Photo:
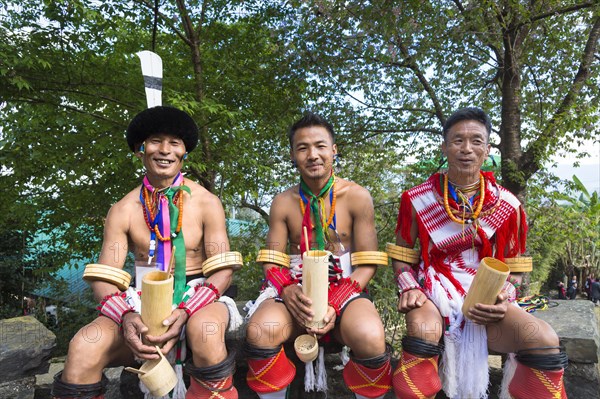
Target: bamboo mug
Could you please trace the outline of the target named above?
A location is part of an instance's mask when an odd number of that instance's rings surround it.
[[[303,294],[311,299],[312,303],[311,308],[314,313],[312,321],[307,323],[305,327],[314,328],[322,328],[326,325],[323,320],[327,312],[328,304],[328,280],[329,258],[332,254],[328,251],[316,250],[310,250],[305,252],[303,256],[302,275],[302,288]]]
[[[462,312],[467,318],[469,309],[478,303],[489,305],[495,304],[497,297],[509,275],[510,271],[509,267],[503,262],[491,257],[484,257],[481,261],[478,269],[463,303]]]
[[[173,277],[166,272],[159,270],[146,273],[142,280],[142,287],[141,300],[142,304],[141,311],[141,317],[143,322],[148,328],[147,335],[157,336],[161,335],[167,331],[168,327],[163,325],[163,321],[172,314],[173,287]]]

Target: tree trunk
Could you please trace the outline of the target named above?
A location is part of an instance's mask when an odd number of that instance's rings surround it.
[[[501,158],[502,185],[518,197],[524,203],[526,188],[526,182],[520,174],[518,169],[522,152],[520,143],[521,139],[521,115],[520,111],[521,73],[518,57],[520,52],[520,42],[517,37],[517,28],[510,26],[503,33],[504,50],[503,65],[501,65],[501,80],[502,100],[500,134],[501,140],[500,146]]]

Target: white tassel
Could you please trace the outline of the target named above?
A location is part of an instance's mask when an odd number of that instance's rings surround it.
[[[151,395],[149,390],[141,380],[139,382],[139,386],[140,390],[144,395],[144,399],[151,399],[152,395]]]
[[[158,397],[154,397],[156,396],[152,395],[148,388],[140,381],[139,383],[139,387],[141,391],[144,395],[144,399],[171,399],[169,395],[168,394],[164,396]]]
[[[176,364],[174,368],[177,378],[177,383],[172,392],[172,399],[184,399],[187,391],[183,378],[183,368],[182,364]]]
[[[228,332],[235,332],[243,323],[243,318],[240,313],[235,302],[232,298],[225,296],[221,296],[218,301],[223,303],[227,306],[229,313],[229,321]]]
[[[320,392],[326,392],[328,388],[327,383],[327,374],[325,366],[324,357],[324,348],[320,346],[319,350],[319,354],[317,360],[317,368],[316,372],[317,376],[316,386],[316,390]]]
[[[439,372],[444,391],[449,397],[455,397],[458,389],[457,379],[456,362],[457,358],[456,341],[453,336],[447,335],[444,338],[444,350],[441,363],[439,367]]]
[[[305,363],[305,367],[304,386],[305,392],[310,392],[315,390],[315,379],[316,381],[315,374],[312,360],[311,362],[307,362]]]
[[[516,357],[514,353],[510,353],[507,358],[503,370],[503,377],[499,393],[499,399],[510,399],[510,395],[508,389],[516,370],[517,364]]]
[[[489,380],[487,337],[485,326],[476,324],[466,319],[461,339],[458,344],[457,372],[458,392],[456,397],[461,398],[471,398],[476,399],[483,398],[487,398],[487,392]]]

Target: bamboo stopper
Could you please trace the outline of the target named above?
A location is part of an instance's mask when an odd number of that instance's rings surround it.
[[[478,269],[463,303],[462,312],[467,318],[469,309],[478,303],[489,305],[495,304],[497,297],[509,275],[510,271],[509,267],[503,262],[491,257],[484,257],[481,261]]]
[[[303,257],[302,276],[302,286],[303,294],[311,299],[312,303],[311,309],[313,310],[314,314],[312,321],[307,323],[306,327],[324,328],[325,324],[323,320],[327,312],[328,302],[328,271],[330,252],[319,250],[311,250],[304,253]]]
[[[163,321],[172,313],[173,287],[173,277],[166,272],[162,271],[153,271],[148,273],[143,277],[142,284],[141,303],[142,301],[141,316],[142,320],[148,328],[147,335],[152,335],[154,336],[161,335],[167,331],[168,327],[163,325]]]

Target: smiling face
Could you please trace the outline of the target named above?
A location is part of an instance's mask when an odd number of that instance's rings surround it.
[[[457,184],[469,184],[477,181],[480,170],[485,160],[489,156],[490,146],[488,143],[488,134],[485,125],[475,120],[462,120],[453,125],[447,132],[445,140],[442,144],[442,151],[448,160],[448,176],[451,181]]]
[[[331,174],[334,156],[337,152],[337,148],[333,141],[331,136],[325,127],[319,126],[311,126],[298,129],[295,133],[293,137],[291,153],[291,159],[296,162],[299,172],[307,184],[317,184],[327,181]]]
[[[183,140],[175,136],[167,134],[155,134],[147,138],[144,143],[145,148],[144,153],[138,152],[137,155],[142,160],[146,170],[146,175],[154,187],[165,187],[170,185],[177,174],[182,169],[184,155],[186,151]]]

